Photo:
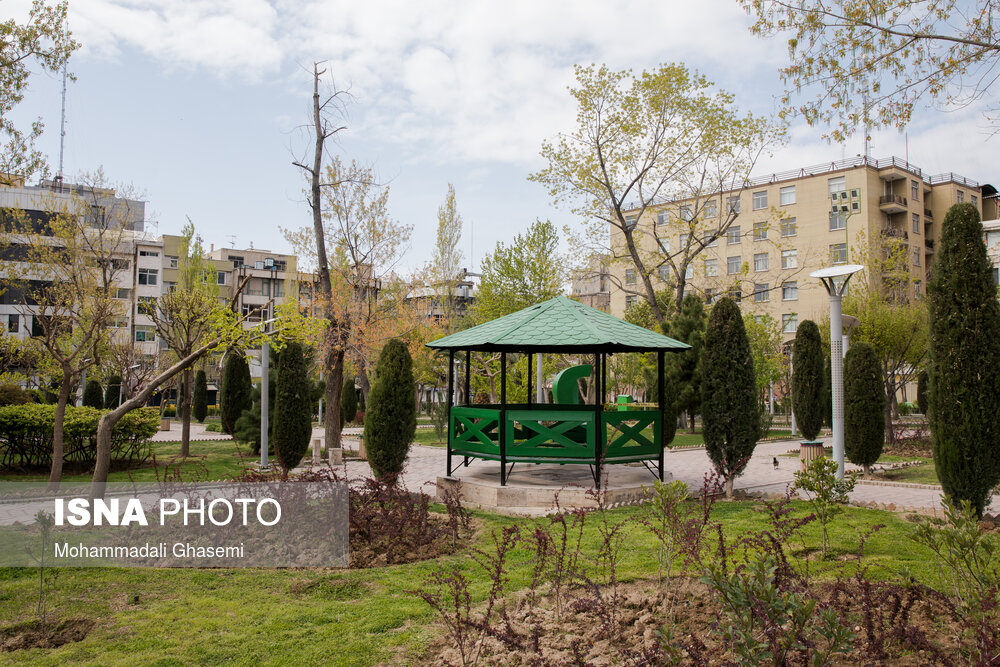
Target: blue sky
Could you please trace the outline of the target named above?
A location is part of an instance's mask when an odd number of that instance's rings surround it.
[[[531,2],[213,0],[70,0],[70,26],[83,47],[70,62],[78,81],[69,83],[65,159],[66,178],[101,167],[113,181],[130,183],[143,192],[160,232],[176,233],[190,216],[208,244],[262,247],[280,251],[289,249],[277,228],[309,225],[310,215],[302,196],[303,176],[290,162],[309,148],[298,128],[310,118],[311,62],[323,59],[341,87],[349,87],[354,98],[337,152],[372,164],[391,188],[391,215],[415,228],[403,269],[419,268],[430,256],[438,207],[451,181],[466,225],[462,248],[475,267],[485,252],[541,217],[563,226],[578,223],[568,211],[552,208],[542,187],[525,179],[542,164],[537,154],[542,140],[571,129],[575,112],[567,91],[574,63],[601,63],[638,70],[680,60],[736,95],[740,107],[769,115],[782,88],[776,70],[785,60],[784,42],[759,40],[748,32],[750,21],[734,0],[600,2],[591,0]],[[872,156],[905,155],[928,173],[953,171],[978,181],[997,183],[990,154],[993,149],[976,108],[953,112],[921,111],[905,137],[893,131],[874,134]],[[759,163],[757,174],[850,157],[864,150],[860,136],[843,146],[824,143],[821,129],[792,124],[789,144]],[[47,129],[41,145],[57,165],[60,78],[40,74],[17,113],[23,119],[42,116]],[[23,0],[3,0],[0,14],[22,16],[29,3]]]

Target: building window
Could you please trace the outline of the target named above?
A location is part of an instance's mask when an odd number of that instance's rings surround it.
[[[686,221],[690,221],[694,219],[693,211],[691,205],[681,205],[679,208],[679,216],[681,220]]]
[[[765,221],[754,222],[753,229],[753,237],[754,241],[766,240],[768,236],[768,223]]]
[[[741,209],[741,201],[739,196],[731,196],[727,198],[727,207],[728,213],[733,214],[739,214]]]
[[[226,285],[227,283],[226,279],[227,273],[221,271],[217,272],[217,285]]]
[[[633,269],[626,269],[625,274],[625,281],[626,285],[636,285],[636,271]]]
[[[759,210],[767,208],[768,204],[767,191],[759,191],[752,194],[753,210]]]
[[[797,314],[794,313],[790,314],[782,314],[782,333],[795,333],[797,329]]]
[[[975,194],[971,196],[971,201],[972,205],[978,207],[978,198]]]
[[[658,277],[661,282],[668,282],[669,278],[669,267],[666,265],[662,265],[658,267]]]
[[[8,314],[8,331],[16,334],[19,330],[20,316],[17,314]]]
[[[846,176],[837,177],[828,179],[828,191],[831,196],[835,194],[844,193],[844,198],[846,198]]]
[[[625,215],[625,227],[627,230],[631,230],[635,228],[637,224],[637,216],[633,214],[628,214],[630,215]]]
[[[131,290],[127,288],[117,288],[115,298],[123,300],[129,300],[131,297]]]
[[[916,213],[912,213],[912,229],[913,233],[918,234],[921,232],[920,215]]]
[[[636,303],[637,299],[636,295],[627,295],[625,299],[625,305],[626,309],[633,307]]]
[[[159,257],[159,252],[151,250],[139,250],[138,255],[141,257]]]
[[[963,203],[964,201],[964,192],[960,190],[958,190],[956,194],[957,199],[957,203]]]
[[[157,297],[141,296],[138,297],[137,308],[139,314],[151,316],[155,310],[156,298]]]
[[[135,334],[135,342],[152,342],[156,340],[155,331],[152,327],[136,327]]]
[[[685,279],[692,279],[693,277],[693,266],[689,265],[688,265],[685,270]]]
[[[767,271],[769,267],[769,257],[768,253],[756,253],[754,256],[754,271],[757,272]]]
[[[917,247],[912,248],[913,262],[913,266],[920,266],[920,262],[921,248]]]
[[[797,281],[789,281],[782,283],[782,300],[786,301],[797,300]]]
[[[710,304],[714,303],[716,299],[716,290],[711,288],[707,288],[704,293],[705,295],[705,303]]]
[[[736,274],[740,272],[742,262],[740,256],[731,256],[727,258],[727,273],[730,275]]]
[[[741,229],[739,225],[731,225],[727,231],[727,244],[733,245],[734,244],[739,244],[741,241]]]
[[[781,206],[794,204],[796,203],[796,186],[793,185],[780,188],[780,202]]]
[[[769,293],[769,284],[765,284],[755,283],[754,286],[753,298],[754,302],[767,302]]]
[[[713,218],[717,216],[717,201],[713,199],[705,202],[703,210],[704,217],[709,218]]]
[[[914,283],[914,296],[917,298],[921,297],[922,291],[922,281],[917,279]]]
[[[1000,287],[1000,268],[996,267],[992,269],[993,281],[995,286]]]
[[[782,238],[793,237],[797,235],[797,223],[796,218],[792,217],[793,218],[788,218],[781,221],[781,230],[780,234]]]
[[[681,233],[679,237],[680,248],[687,248],[689,242],[690,234],[686,233]]]
[[[158,270],[156,269],[139,268],[137,276],[137,284],[142,285],[157,285]]]
[[[836,264],[842,264],[847,262],[847,243],[839,243],[829,245],[830,259],[831,263]]]
[[[714,277],[718,276],[718,259],[705,259],[705,277]]]
[[[911,180],[911,199],[914,201],[919,201],[920,189],[920,185],[919,181],[915,180]]]
[[[245,258],[241,256],[229,256],[228,258],[233,264],[233,268],[238,268],[244,265]]]
[[[742,301],[742,295],[741,291],[739,287],[733,287],[728,290],[727,295],[732,299],[738,303]]]
[[[842,230],[846,229],[847,219],[847,214],[842,211],[839,210],[835,211],[831,211],[829,215],[829,230],[832,231]]]
[[[708,232],[708,231],[704,233],[703,240],[705,247],[716,247],[718,244],[718,240],[716,235],[715,237],[715,232]]]
[[[176,286],[176,282],[172,282],[164,281],[163,285],[164,289],[164,293],[171,293],[175,290]]]
[[[167,256],[169,268],[178,268],[179,262],[179,257],[173,256]]]
[[[782,269],[790,269],[797,268],[797,249],[790,249],[781,251],[781,263]]]

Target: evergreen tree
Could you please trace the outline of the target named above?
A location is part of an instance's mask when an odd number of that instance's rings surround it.
[[[945,217],[932,279],[928,287],[930,319],[930,350],[928,406],[935,466],[945,494],[957,504],[967,500],[977,515],[981,517],[992,489],[1000,480],[1000,374],[1000,313],[992,277],[992,265],[987,256],[979,214],[973,205],[966,203],[952,206]]]
[[[845,454],[848,460],[857,465],[862,465],[866,476],[870,475],[870,468],[881,456],[885,440],[885,427],[884,412],[886,397],[878,359],[872,347],[865,343],[857,343],[851,346],[845,358],[844,379]]]
[[[916,399],[918,410],[922,415],[927,415],[928,405],[928,373],[926,369],[920,371],[917,380],[917,395]]]
[[[792,385],[793,407],[798,427],[807,441],[815,440],[821,429],[824,411],[822,390],[824,365],[821,339],[819,329],[815,322],[807,320],[798,326],[793,345],[793,364]]]
[[[104,393],[100,383],[95,380],[89,380],[85,387],[82,402],[83,406],[99,409],[103,409],[104,405],[103,395]]]
[[[683,300],[680,312],[670,320],[667,335],[691,346],[691,349],[678,353],[667,355],[670,381],[675,388],[675,404],[677,412],[688,414],[691,433],[695,430],[694,420],[701,407],[701,367],[702,345],[707,319],[702,300],[693,295],[688,295]]]
[[[199,422],[203,422],[207,416],[207,379],[204,370],[199,370],[196,374],[194,382],[192,404],[192,416]]]
[[[357,392],[355,388],[355,381],[353,377],[349,377],[345,379],[341,394],[341,422],[343,426],[349,422],[353,422],[358,411],[358,407]]]
[[[284,469],[290,470],[298,466],[308,449],[312,428],[312,417],[310,409],[310,385],[302,345],[296,342],[289,342],[279,355],[277,377],[276,396],[274,410],[276,418],[273,427],[273,437],[276,456]]]
[[[753,356],[739,308],[731,298],[724,297],[712,308],[704,340],[701,389],[704,439],[707,452],[716,470],[725,480],[727,497],[732,497],[734,479],[744,471],[760,436],[760,424]]]
[[[111,375],[108,380],[108,384],[105,390],[104,397],[104,405],[105,409],[114,409],[120,404],[121,390],[121,378],[117,375]]]
[[[229,351],[226,356],[226,362],[224,367],[219,399],[222,428],[226,433],[233,434],[237,419],[242,415],[243,411],[251,408],[253,388],[248,365],[244,356],[236,351]]]
[[[374,473],[380,477],[394,477],[401,472],[415,433],[416,424],[415,388],[412,370],[412,361],[406,345],[397,339],[392,339],[385,345],[380,354],[376,369],[376,379],[368,398],[368,409],[365,415],[364,437],[368,459]]]
[[[668,368],[665,363],[664,374],[664,403],[661,407],[662,419],[662,434],[663,442],[667,447],[672,442],[676,435],[677,417],[677,412],[675,391],[670,379]],[[642,367],[647,391],[647,401],[656,401],[658,396],[658,390],[655,365]]]
[[[828,427],[832,427],[832,373],[831,358],[829,354],[824,354],[823,389],[823,423]]]

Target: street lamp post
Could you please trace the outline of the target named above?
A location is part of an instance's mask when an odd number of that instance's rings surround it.
[[[819,278],[829,294],[830,306],[830,316],[832,416],[833,457],[837,464],[837,480],[843,479],[845,466],[844,431],[843,362],[843,326],[841,302],[851,276],[865,267],[858,265],[842,265],[823,269],[810,273],[810,277]]]

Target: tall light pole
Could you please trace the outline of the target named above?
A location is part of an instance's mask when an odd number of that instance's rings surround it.
[[[830,306],[830,316],[832,415],[833,457],[837,464],[837,480],[843,479],[845,466],[844,431],[843,362],[843,342],[842,297],[846,290],[850,277],[865,267],[847,264],[823,269],[810,273],[810,277],[819,278],[829,294]]]

